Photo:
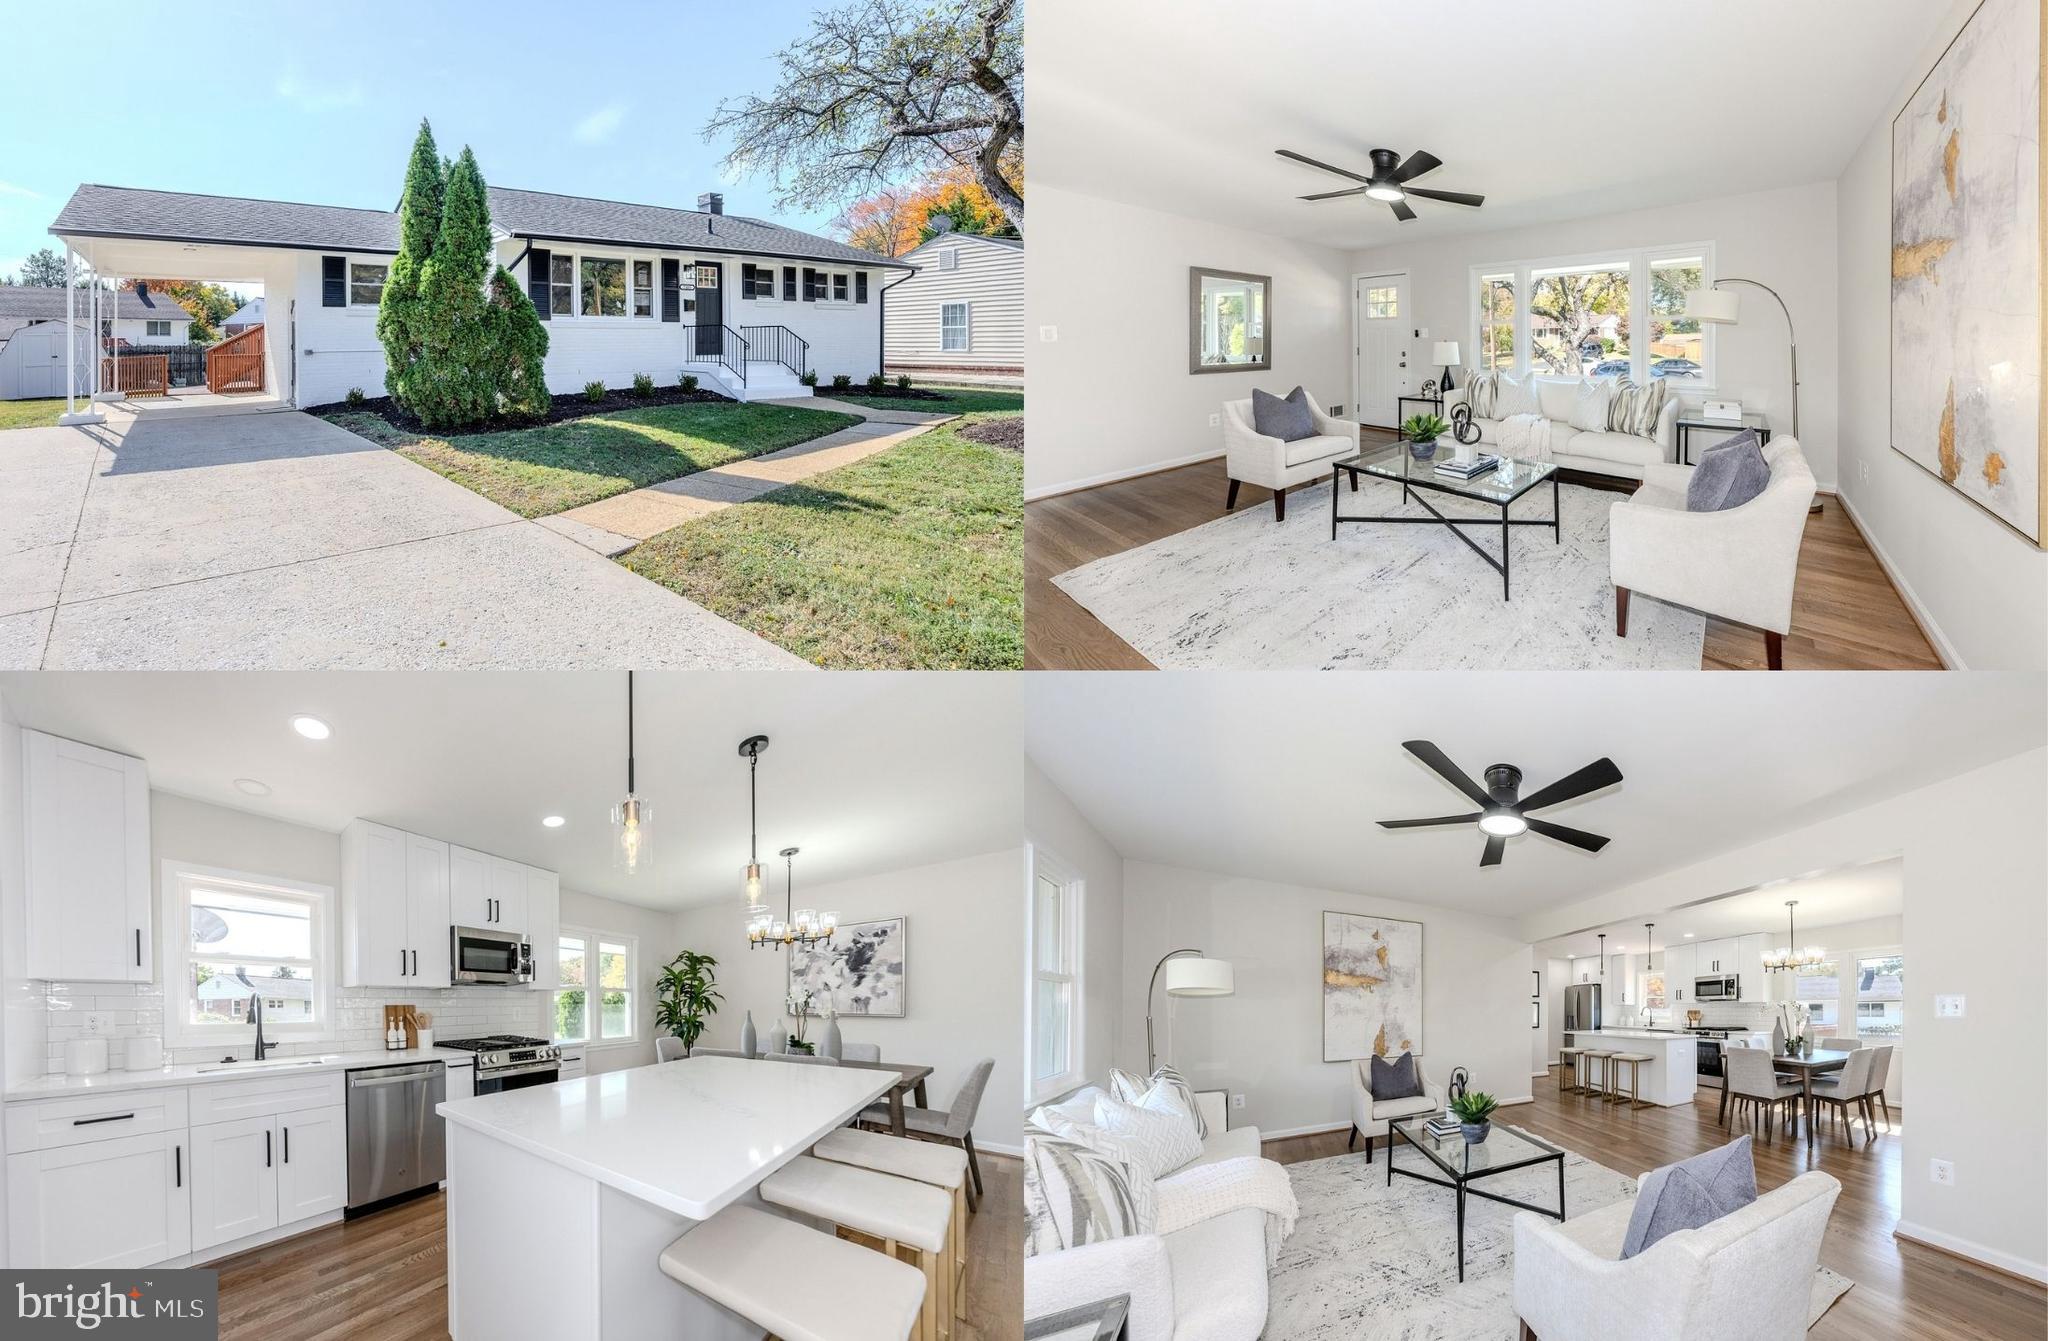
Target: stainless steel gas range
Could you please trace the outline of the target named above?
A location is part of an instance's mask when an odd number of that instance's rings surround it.
[[[545,1039],[500,1035],[470,1039],[440,1041],[437,1046],[474,1052],[475,1056],[475,1094],[480,1095],[552,1083],[559,1079],[560,1050]]]
[[[1724,1042],[1734,1031],[1724,1028],[1689,1026],[1683,1031],[1697,1040],[1697,1084],[1704,1087],[1724,1088],[1723,1050]]]

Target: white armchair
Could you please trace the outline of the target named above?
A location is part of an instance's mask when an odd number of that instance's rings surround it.
[[[1247,482],[1273,490],[1276,521],[1284,521],[1285,489],[1330,470],[1332,461],[1358,453],[1360,442],[1357,425],[1330,416],[1309,396],[1309,403],[1317,435],[1289,442],[1256,432],[1250,399],[1225,402],[1221,416],[1228,483],[1226,510],[1234,509],[1240,484]]]
[[[1617,636],[1626,637],[1629,596],[1634,590],[1764,631],[1769,668],[1782,670],[1782,639],[1789,626],[1800,547],[1816,483],[1794,437],[1776,437],[1763,451],[1772,476],[1761,496],[1725,511],[1694,513],[1685,509],[1686,492],[1694,467],[1659,463],[1646,467],[1643,485],[1629,499],[1611,505],[1609,534],[1611,579],[1616,593]]]
[[[1371,1071],[1370,1058],[1354,1062],[1352,1106],[1352,1133],[1347,1139],[1347,1150],[1361,1137],[1365,1138],[1369,1164],[1372,1159],[1374,1137],[1387,1138],[1392,1121],[1443,1111],[1446,1102],[1443,1089],[1430,1081],[1419,1057],[1416,1063],[1418,1077],[1424,1088],[1423,1096],[1389,1099],[1375,1099],[1370,1087]]]
[[[1526,1212],[1514,1217],[1514,1299],[1523,1341],[1569,1341],[1573,1338],[1626,1336],[1637,1341],[1715,1341],[1732,1336],[1764,1341],[1798,1341],[1806,1335],[1810,1296],[1822,1238],[1841,1185],[1827,1173],[1811,1171],[1704,1227],[1672,1233],[1628,1261],[1619,1258],[1634,1203],[1632,1198],[1559,1223]]]

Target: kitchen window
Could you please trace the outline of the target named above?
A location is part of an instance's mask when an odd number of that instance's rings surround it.
[[[1032,955],[1031,1050],[1034,1099],[1041,1102],[1081,1083],[1082,973],[1079,930],[1085,887],[1054,856],[1035,846],[1031,850],[1031,933]]]
[[[633,316],[651,318],[653,313],[654,263],[647,260],[637,260],[632,263],[633,273]]]
[[[626,314],[625,261],[616,258],[582,257],[580,261],[582,290],[581,316],[621,317]]]
[[[1711,328],[1683,316],[1687,293],[1713,284],[1713,246],[1698,244],[1620,250],[1591,256],[1534,260],[1474,267],[1470,273],[1472,334],[1476,369],[1548,376],[1628,377],[1640,385],[1659,378],[1692,393],[1713,388],[1714,336]]]
[[[332,888],[167,861],[162,866],[164,916],[163,979],[167,986],[166,1031],[171,1046],[238,1046],[254,1039],[252,999],[261,996],[265,1039],[321,1038],[331,1033],[330,999],[333,956]]]
[[[349,302],[351,306],[379,306],[389,270],[385,264],[351,263],[349,267]]]
[[[608,1044],[632,1042],[636,1036],[635,995],[637,939],[578,929],[564,929],[558,936],[559,981],[554,996],[554,1041],[558,1044]]]
[[[969,303],[944,303],[941,308],[941,351],[965,352],[970,349],[969,320]]]
[[[156,338],[166,338],[170,336],[172,323],[168,320],[147,320],[146,324],[146,336]]]

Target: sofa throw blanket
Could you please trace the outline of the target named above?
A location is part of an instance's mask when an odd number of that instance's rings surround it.
[[[1242,1209],[1257,1209],[1266,1215],[1267,1269],[1274,1267],[1281,1247],[1294,1230],[1300,1211],[1285,1169],[1275,1161],[1246,1155],[1188,1169],[1157,1182],[1157,1233],[1166,1234]]]
[[[1530,462],[1547,462],[1551,461],[1552,421],[1539,414],[1515,414],[1500,422],[1496,446],[1500,455]]]

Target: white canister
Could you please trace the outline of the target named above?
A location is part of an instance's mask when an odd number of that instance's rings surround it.
[[[65,1070],[68,1075],[79,1076],[105,1073],[108,1069],[108,1040],[103,1037],[89,1037],[70,1040],[65,1043]]]
[[[143,1071],[160,1069],[163,1063],[163,1047],[161,1038],[153,1036],[129,1037],[125,1042],[125,1068],[131,1071]]]
[[[434,1030],[430,1027],[423,1027],[416,1030],[418,1048],[422,1050],[434,1048]]]

